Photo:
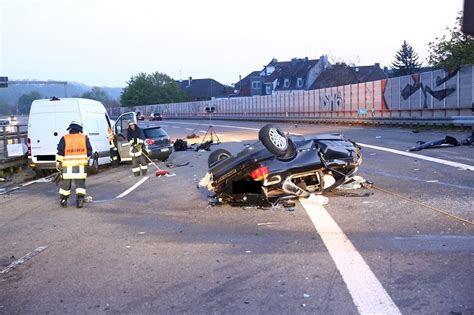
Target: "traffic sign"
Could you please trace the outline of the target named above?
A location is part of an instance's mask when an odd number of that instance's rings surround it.
[[[7,88],[8,86],[8,77],[6,76],[0,76],[0,88]]]

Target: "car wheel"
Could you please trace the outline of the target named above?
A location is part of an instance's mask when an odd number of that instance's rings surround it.
[[[224,149],[219,149],[214,151],[209,155],[208,160],[208,167],[214,166],[217,162],[224,160],[232,156],[230,152]]]
[[[268,124],[260,129],[259,134],[259,140],[261,141],[268,151],[277,156],[280,157],[285,155],[289,149],[289,143],[287,135],[283,132],[281,128],[272,124]]]

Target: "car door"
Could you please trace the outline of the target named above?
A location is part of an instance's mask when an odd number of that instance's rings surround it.
[[[130,120],[131,120],[137,123],[136,114],[133,112],[128,112],[119,116],[115,123],[114,128],[113,128],[116,136],[117,146],[119,153],[121,161],[130,161],[131,159],[129,151],[130,145],[127,139],[127,134],[128,124]]]

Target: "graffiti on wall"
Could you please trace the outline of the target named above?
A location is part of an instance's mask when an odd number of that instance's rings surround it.
[[[133,109],[146,113],[151,110],[158,111],[172,115],[181,115],[185,116],[194,115],[198,116],[204,114],[204,108],[210,104],[219,104],[219,115],[225,116],[254,115],[282,116],[300,115],[301,108],[307,113],[313,113],[315,117],[322,116],[327,117],[332,116],[353,118],[356,110],[359,116],[371,115],[375,117],[400,117],[406,114],[402,111],[414,109],[430,109],[425,111],[416,112],[412,115],[432,117],[434,112],[430,107],[435,110],[448,110],[455,109],[462,113],[470,113],[473,100],[472,89],[474,66],[470,65],[449,73],[437,70],[400,78],[392,78],[383,80],[302,92],[295,92],[292,99],[282,94],[278,95],[257,97],[253,98],[249,97],[222,99],[211,101],[192,102],[135,107]],[[131,108],[122,107],[116,112],[130,112]],[[115,109],[107,109],[115,114]],[[439,100],[445,103],[439,104]]]
[[[329,111],[340,110],[342,109],[343,101],[343,97],[341,92],[340,91],[336,91],[336,93],[328,93],[320,96],[320,105],[322,109],[329,110]]]
[[[406,100],[412,95],[420,89],[424,97],[423,102],[423,108],[428,108],[427,99],[427,94],[429,94],[433,97],[439,101],[441,101],[451,94],[456,91],[456,86],[448,87],[436,90],[434,90],[429,86],[422,83],[420,74],[413,74],[411,77],[413,81],[413,84],[408,84],[402,89],[401,93],[402,99]],[[444,78],[437,76],[436,81],[436,87],[439,87],[457,74],[459,68],[454,71],[446,74]]]

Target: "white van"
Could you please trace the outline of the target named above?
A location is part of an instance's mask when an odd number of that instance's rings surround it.
[[[78,119],[83,122],[83,133],[89,137],[93,151],[93,157],[90,161],[90,170],[96,171],[99,165],[110,163],[110,155],[108,137],[107,131],[109,127],[112,128],[111,123],[105,108],[102,103],[94,100],[77,98],[67,98],[59,99],[54,97],[50,99],[35,100],[31,106],[28,124],[28,144],[29,166],[40,174],[42,170],[55,169],[56,165],[56,160],[57,146],[62,136],[68,133],[67,129],[71,121]]]

